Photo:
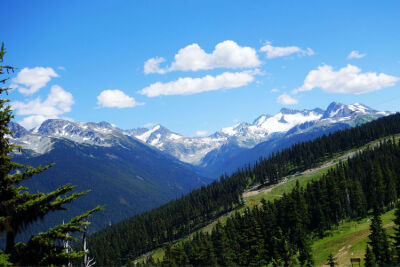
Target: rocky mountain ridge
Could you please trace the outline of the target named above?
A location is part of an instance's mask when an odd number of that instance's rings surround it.
[[[182,161],[197,166],[204,167],[208,165],[207,160],[208,153],[216,154],[217,150],[229,151],[233,149],[228,146],[235,147],[235,151],[251,149],[261,143],[278,139],[290,134],[303,133],[310,131],[316,132],[318,127],[327,127],[338,123],[345,124],[351,127],[357,124],[357,118],[364,117],[361,121],[366,121],[390,114],[390,112],[380,112],[362,104],[357,103],[349,105],[333,102],[324,110],[319,108],[299,110],[283,108],[275,115],[264,114],[255,119],[252,123],[242,122],[229,127],[226,127],[211,135],[203,137],[187,137],[173,132],[159,124],[149,128],[139,128],[128,130],[122,130],[106,122],[93,123],[76,122],[58,119],[52,119],[44,121],[41,126],[28,131],[21,126],[15,123],[9,125],[15,133],[11,140],[15,143],[33,151],[38,154],[47,153],[52,147],[52,138],[64,138],[74,142],[106,147],[123,145],[123,139],[127,136],[137,139]]]

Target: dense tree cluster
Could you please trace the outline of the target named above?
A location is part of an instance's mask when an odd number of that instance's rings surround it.
[[[336,154],[352,148],[364,145],[371,141],[387,136],[400,133],[400,114],[395,114],[365,124],[354,128],[341,131],[306,142],[296,144],[254,164],[239,170],[230,176],[225,176],[205,187],[193,191],[189,194],[146,213],[138,215],[107,228],[93,235],[89,240],[92,254],[101,265],[117,265],[125,263],[144,253],[160,246],[166,243],[180,238],[208,223],[219,215],[231,210],[241,204],[241,195],[243,191],[253,185],[262,184],[267,185],[279,182],[282,177],[313,167]],[[364,216],[367,212],[371,202],[380,202],[380,206],[393,205],[394,197],[400,190],[397,185],[395,187],[389,186],[384,198],[374,193],[384,190],[378,182],[384,185],[396,183],[393,179],[386,181],[380,179],[372,180],[373,186],[369,186],[365,177],[370,177],[371,165],[365,166],[359,166],[354,170],[359,180],[343,180],[352,168],[343,165],[338,173],[328,173],[337,179],[322,180],[329,184],[312,183],[312,187],[306,189],[314,193],[309,195],[307,201],[315,201],[310,207],[317,207],[307,212],[313,219],[307,229],[322,233],[334,223],[338,223],[342,218]],[[383,163],[380,170],[374,170],[379,175],[383,175],[382,168],[395,176],[396,171],[387,169]],[[328,204],[320,200],[328,197],[328,192],[336,201]],[[354,159],[349,162],[347,166],[353,164]],[[374,153],[372,150],[363,154]],[[365,194],[370,191],[374,194]]]
[[[369,240],[366,248],[365,257],[365,267],[388,266],[400,266],[400,206],[399,204],[395,212],[394,224],[395,224],[393,236],[388,235],[386,231],[383,226],[381,218],[381,212],[379,208],[374,208],[373,213],[373,217],[371,221],[370,228]]]
[[[202,266],[213,266],[217,265],[228,266],[237,265],[241,266],[264,265],[272,264],[289,266],[294,265],[311,266],[313,262],[310,243],[313,236],[323,236],[325,232],[345,219],[364,217],[370,209],[383,210],[392,206],[399,196],[398,186],[400,185],[400,145],[391,140],[382,143],[377,147],[368,149],[331,170],[319,180],[309,183],[306,187],[302,188],[297,184],[293,191],[272,202],[264,202],[261,208],[247,209],[244,214],[237,214],[229,218],[224,226],[218,224],[211,234],[199,233],[190,241],[170,247],[166,250],[166,254],[160,265],[165,266],[181,266],[185,265]],[[390,243],[382,228],[380,218],[374,215],[371,225],[371,250],[380,266],[391,264]]]

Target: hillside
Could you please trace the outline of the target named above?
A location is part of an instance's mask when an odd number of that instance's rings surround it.
[[[369,210],[374,209],[391,210],[399,195],[396,190],[399,177],[400,144],[389,139],[373,149],[369,148],[349,159],[347,163],[341,163],[326,173],[318,180],[313,181],[303,187],[297,182],[293,190],[272,202],[261,201],[261,207],[256,206],[252,209],[245,209],[243,214],[238,213],[228,218],[225,225],[217,224],[211,234],[198,233],[189,241],[167,247],[161,264],[179,265],[186,264],[202,265],[215,264],[230,265],[229,262],[247,266],[255,264],[268,265],[269,263],[291,265],[303,264],[314,265],[314,259],[311,243],[313,239],[324,237],[337,227],[345,220],[359,220],[366,217]],[[206,251],[212,251],[216,254],[205,258]],[[364,236],[358,237],[363,241],[368,235],[368,231],[364,232]],[[344,253],[347,246],[351,247],[350,243],[338,251]],[[332,246],[330,251],[334,253],[336,248]]]
[[[106,210],[94,216],[90,231],[93,232],[106,226],[158,206],[178,197],[187,192],[210,182],[210,180],[194,172],[190,165],[185,164],[135,139],[112,130],[112,125],[102,124],[81,124],[59,120],[49,120],[34,132],[28,132],[14,123],[11,128],[16,134],[11,141],[28,148],[14,154],[13,157],[16,162],[25,163],[35,166],[56,163],[52,168],[23,184],[33,191],[39,190],[45,192],[53,190],[62,184],[69,183],[77,186],[77,190],[92,190],[89,194],[70,205],[68,212],[62,212],[51,214],[45,218],[45,222],[33,226],[34,231],[41,230],[50,225],[57,224],[70,217],[99,204],[106,205]],[[70,137],[66,138],[67,132],[71,133]],[[39,154],[38,149],[44,150]]]
[[[333,158],[328,160],[315,168],[309,169],[299,173],[285,177],[277,184],[266,186],[255,186],[246,190],[242,195],[245,204],[234,210],[223,215],[198,231],[211,234],[217,223],[221,223],[225,225],[228,218],[233,216],[236,211],[243,214],[246,208],[262,207],[262,200],[271,201],[281,198],[284,194],[290,193],[295,187],[298,182],[301,187],[305,187],[309,183],[320,179],[338,164],[351,158],[368,148],[377,146],[385,139],[381,138],[356,149],[352,149],[339,154]],[[313,244],[313,254],[315,259],[316,267],[324,264],[328,256],[331,251],[338,260],[340,264],[349,262],[349,257],[364,255],[365,251],[365,245],[367,241],[367,236],[370,218],[366,218],[359,221],[351,221],[339,225],[337,229],[332,230],[327,233],[328,237],[320,239],[316,238]],[[161,261],[165,254],[166,246],[148,252],[132,262],[136,264],[141,263],[150,257],[157,261]],[[388,219],[393,219],[393,210],[383,215],[383,219],[389,228],[393,223]],[[175,244],[182,243],[193,239],[196,233],[193,233],[173,243]],[[343,240],[351,246],[343,249]],[[400,140],[400,135],[396,135],[394,140]],[[359,236],[355,240],[354,236]],[[337,244],[342,244],[339,248]]]
[[[206,221],[215,219],[218,213],[227,212],[241,203],[240,196],[243,191],[250,186],[262,183],[266,185],[276,183],[286,176],[315,167],[334,155],[366,144],[379,138],[400,132],[400,116],[396,114],[347,130],[338,132],[328,136],[324,136],[313,141],[298,144],[273,155],[249,168],[244,169],[228,177],[221,178],[220,182],[216,182],[207,187],[203,193],[211,192],[216,189],[226,191],[217,191],[209,196],[206,203],[198,202],[195,207],[197,211],[205,203],[215,205],[221,209],[212,209],[202,214],[202,224],[196,224],[196,217],[191,217],[190,213],[191,209],[183,208],[187,205],[191,205],[190,200],[191,193],[187,196],[189,201],[181,200],[182,210],[175,215],[180,215],[184,211],[180,225],[176,225],[172,228],[184,230],[176,232],[171,236],[166,232],[167,239],[162,239],[145,249],[141,248],[138,242],[146,242],[142,239],[147,238],[150,228],[146,226],[139,231],[143,236],[141,238],[119,234],[132,231],[128,229],[138,229],[133,224],[146,225],[145,221],[140,222],[139,217],[128,220],[123,223],[107,229],[93,236],[91,245],[93,253],[101,261],[105,259],[107,264],[113,264],[123,261],[122,258],[117,259],[114,255],[120,255],[121,251],[130,251],[128,258],[135,255],[140,255],[153,246],[157,247],[162,244],[161,240],[169,241],[183,237],[188,231],[196,229]],[[143,215],[143,220],[147,217],[152,218],[153,224],[171,229],[167,226],[159,225],[164,222],[162,218],[156,216],[164,209],[160,207],[157,213],[150,212]],[[100,255],[97,251],[100,242],[104,247],[104,238],[111,239],[111,247],[106,250],[102,247]],[[222,194],[232,200],[231,204],[227,203],[218,205],[219,198],[215,198]],[[106,251],[110,250],[111,254],[105,255]],[[159,231],[153,228],[152,232]],[[138,245],[136,250],[134,242]],[[168,204],[173,207],[174,203]],[[154,239],[149,235],[150,240]],[[132,241],[127,241],[127,237]],[[154,237],[159,236],[157,233]],[[160,220],[157,224],[156,220]]]

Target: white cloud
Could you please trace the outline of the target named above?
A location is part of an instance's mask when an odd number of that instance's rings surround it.
[[[55,119],[58,117],[56,116],[49,116],[37,115],[34,115],[26,117],[23,120],[18,122],[21,125],[25,128],[27,129],[31,129],[39,126],[46,120],[51,119]]]
[[[58,85],[51,86],[51,91],[46,100],[42,102],[39,97],[26,103],[16,101],[11,104],[13,109],[15,109],[17,115],[43,115],[47,116],[54,115],[59,115],[70,111],[74,101],[72,94],[64,90]]]
[[[36,92],[46,85],[50,81],[52,77],[58,77],[58,74],[50,67],[46,68],[42,67],[36,67],[31,69],[29,68],[24,68],[18,73],[17,77],[12,79],[12,83],[11,88],[17,88],[19,92],[23,94],[30,95]]]
[[[275,88],[274,88],[269,91],[272,93],[276,93],[280,91],[279,89]]]
[[[243,68],[249,68],[258,66],[262,63],[258,58],[256,50],[250,47],[245,47],[239,46],[236,42],[229,40],[216,44],[214,51],[210,54],[206,52],[196,43],[189,45],[179,50],[175,56],[175,60],[170,67],[160,68],[159,64],[166,60],[163,58],[152,58],[145,62],[144,70],[146,74],[153,73],[158,73],[162,74],[167,72],[176,71],[191,71],[206,70],[218,68],[230,68],[234,69]]]
[[[196,131],[196,136],[206,136],[208,133],[208,131],[204,131],[200,130],[198,131]]]
[[[141,127],[148,128],[150,128],[154,126],[156,124],[152,122],[150,122],[145,124]]]
[[[165,62],[165,59],[161,57],[154,57],[156,58],[152,58],[146,61],[144,65],[144,72],[145,74],[156,73],[162,74],[166,73],[166,71],[165,69],[161,69],[159,65],[161,64],[159,63]]]
[[[97,97],[97,104],[102,107],[106,107],[111,108],[113,107],[118,108],[123,108],[134,107],[139,105],[143,105],[145,103],[140,103],[136,102],[134,98],[127,95],[123,92],[119,90],[103,90]]]
[[[347,59],[358,59],[362,58],[366,56],[366,54],[360,54],[360,52],[356,50],[354,50],[348,55]]]
[[[25,103],[24,102],[16,101],[11,103],[12,109],[16,110],[16,114],[24,116],[31,115],[28,117],[26,117],[22,120],[21,125],[28,129],[38,126],[45,120],[53,118],[58,118],[58,116],[71,111],[71,107],[74,103],[74,100],[72,94],[64,90],[58,85],[51,86],[51,91],[45,101],[41,101],[40,97]]]
[[[279,96],[278,95],[277,101],[279,104],[286,105],[291,105],[298,104],[298,100],[285,93],[283,94]]]
[[[145,95],[149,97],[154,97],[162,95],[189,95],[209,91],[234,88],[244,86],[254,81],[254,76],[257,72],[246,71],[242,72],[235,72],[237,73],[226,72],[216,76],[207,75],[201,78],[180,78],[177,80],[166,83],[157,82],[139,91],[139,93]]]
[[[295,90],[295,93],[302,91],[308,91],[318,87],[327,92],[336,93],[340,93],[361,94],[379,90],[386,87],[394,86],[400,79],[399,77],[392,76],[382,73],[371,72],[361,73],[361,69],[350,64],[336,71],[334,71],[332,66],[326,65],[319,66],[318,69],[310,71],[306,77],[303,85],[299,88]]]
[[[264,46],[260,48],[260,51],[266,53],[267,58],[271,58],[282,57],[287,56],[293,54],[303,55],[307,55],[310,56],[315,54],[313,50],[310,48],[304,49],[304,50],[296,46],[279,47],[275,47],[271,45],[271,42],[267,42]]]

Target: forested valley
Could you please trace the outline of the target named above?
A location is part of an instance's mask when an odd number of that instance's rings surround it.
[[[300,143],[264,159],[260,159],[254,166],[246,166],[230,176],[225,175],[208,186],[195,190],[189,194],[153,210],[121,222],[95,234],[89,240],[90,251],[100,265],[119,265],[127,263],[146,252],[183,237],[205,225],[217,217],[242,205],[241,195],[244,190],[258,184],[267,185],[278,183],[283,177],[317,166],[334,155],[366,144],[379,138],[390,137],[378,147],[370,148],[327,173],[321,180],[310,183],[306,188],[296,187],[292,192],[273,202],[264,202],[262,207],[246,210],[243,216],[236,214],[223,225],[218,224],[212,234],[196,234],[193,240],[180,245],[169,246],[162,265],[224,265],[297,264],[312,265],[312,258],[310,247],[311,238],[324,235],[324,231],[348,218],[359,218],[365,216],[373,208],[379,212],[393,207],[399,195],[400,146],[389,136],[400,133],[400,114],[395,114],[351,129],[342,131],[307,142]],[[148,264],[157,264],[149,259]]]

